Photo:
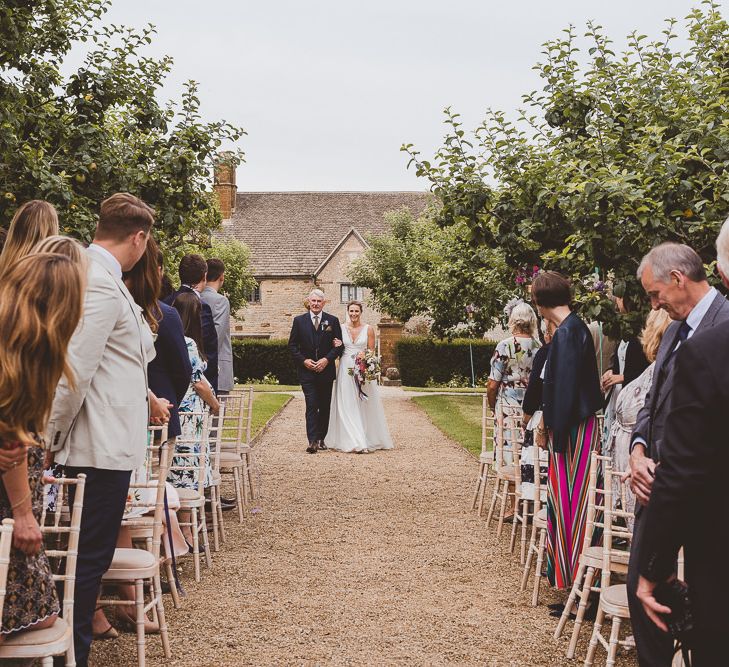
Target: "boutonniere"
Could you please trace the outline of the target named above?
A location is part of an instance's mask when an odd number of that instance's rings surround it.
[[[333,329],[332,328],[328,320],[324,320],[322,324],[325,332],[332,332]]]

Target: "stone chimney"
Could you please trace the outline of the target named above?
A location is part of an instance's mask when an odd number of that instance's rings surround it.
[[[236,175],[235,164],[230,153],[225,152],[218,155],[215,165],[214,172],[214,189],[217,195],[223,220],[230,219],[235,210],[237,188],[236,183]]]

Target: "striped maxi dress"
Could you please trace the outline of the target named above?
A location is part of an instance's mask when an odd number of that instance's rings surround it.
[[[559,589],[570,587],[577,571],[583,544],[587,512],[590,463],[592,450],[601,442],[597,419],[592,415],[570,430],[568,445],[563,453],[554,453],[550,437],[550,460],[548,476],[547,515],[547,573],[550,584]]]

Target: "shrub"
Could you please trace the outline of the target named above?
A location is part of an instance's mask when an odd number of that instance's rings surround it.
[[[488,374],[490,367],[490,361],[497,343],[491,341],[478,339],[470,340],[466,339],[440,340],[425,337],[409,336],[399,340],[396,345],[396,354],[403,384],[410,386],[426,386],[428,382],[439,384],[449,383],[456,375],[468,378],[470,384],[471,370],[469,342],[472,346],[474,369],[477,380]]]
[[[236,377],[251,380],[269,380],[276,378],[280,384],[298,384],[297,370],[289,351],[287,341],[283,339],[238,339],[233,341],[234,373]]]

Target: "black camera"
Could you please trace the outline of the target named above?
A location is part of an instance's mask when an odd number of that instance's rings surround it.
[[[683,648],[689,649],[693,647],[695,628],[691,595],[688,585],[684,582],[677,579],[659,583],[654,590],[654,596],[657,602],[670,608],[672,613],[661,615],[669,630],[672,637],[680,642]]]

